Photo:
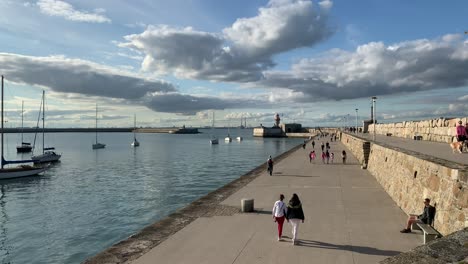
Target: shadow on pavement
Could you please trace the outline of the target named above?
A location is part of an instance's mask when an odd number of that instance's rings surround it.
[[[332,244],[318,241],[310,240],[300,239],[298,244],[296,245],[299,246],[319,248],[330,249],[345,250],[358,253],[370,255],[393,256],[401,253],[403,253],[399,251],[387,250],[381,250],[376,248],[363,246],[343,245]]]

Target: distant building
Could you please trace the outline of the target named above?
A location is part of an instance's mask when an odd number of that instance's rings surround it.
[[[273,127],[269,128],[262,125],[259,127],[254,128],[253,135],[259,137],[286,137],[286,133],[301,133],[308,132],[303,129],[301,124],[294,123],[290,124],[280,124],[280,119],[281,121],[279,114],[276,113],[274,116],[274,122],[275,120]]]

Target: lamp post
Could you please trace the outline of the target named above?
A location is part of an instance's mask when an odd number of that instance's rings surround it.
[[[358,132],[358,109],[357,108],[355,109],[356,113],[356,135]]]
[[[373,139],[375,142],[376,132],[376,101],[377,97],[373,96],[372,98],[373,112],[373,124],[374,128],[373,133]]]

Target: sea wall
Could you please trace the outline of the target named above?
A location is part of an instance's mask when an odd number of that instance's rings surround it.
[[[423,207],[423,199],[427,197],[432,199],[431,204],[437,203],[437,211],[434,226],[441,234],[446,235],[462,229],[468,226],[468,170],[467,166],[451,162],[414,152],[379,143],[370,142],[364,139],[345,133],[341,133],[341,140],[375,178],[402,210],[408,214],[421,214]],[[366,161],[366,151],[368,156]]]
[[[406,138],[412,138],[415,136],[422,136],[422,140],[434,141],[439,142],[444,142],[448,143],[453,142],[456,134],[456,126],[460,120],[464,124],[468,122],[468,117],[461,118],[441,118],[429,120],[415,121],[407,121],[395,123],[381,124],[369,124],[369,133],[373,133],[375,127],[375,133],[384,135],[390,133],[394,136]]]
[[[462,263],[468,263],[468,228],[458,231],[440,239],[433,240],[427,244],[417,247],[407,252],[386,259],[380,262],[382,264],[425,264],[429,263],[433,264]]]

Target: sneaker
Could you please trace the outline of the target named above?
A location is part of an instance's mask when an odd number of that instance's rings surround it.
[[[411,229],[404,229],[399,231],[402,233],[410,233],[411,231]]]
[[[283,240],[279,237],[276,239],[279,241]]]

